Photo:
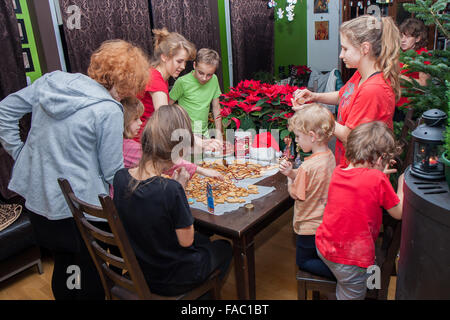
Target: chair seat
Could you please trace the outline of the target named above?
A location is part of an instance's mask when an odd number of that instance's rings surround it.
[[[312,291],[314,300],[320,299],[320,292],[327,295],[335,292],[337,282],[331,279],[313,274],[302,270],[298,270],[296,277],[298,285],[298,300],[306,300],[306,295],[307,291]]]
[[[336,285],[336,281],[328,278],[316,275],[313,274],[299,269],[296,275],[296,279],[299,281],[300,280],[315,282],[325,284]]]
[[[26,211],[23,211],[17,220],[5,229],[0,232],[0,242],[2,245],[0,248],[0,262],[22,251],[31,246],[35,246],[35,242],[33,234],[32,226]]]

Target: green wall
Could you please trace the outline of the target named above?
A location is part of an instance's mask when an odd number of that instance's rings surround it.
[[[274,42],[274,71],[277,76],[278,74],[278,66],[286,66],[290,64],[297,65],[307,65],[307,12],[306,1],[297,1],[294,13],[295,13],[294,20],[290,22],[285,17],[281,20],[278,20],[275,11]],[[278,0],[277,3],[279,7],[284,8],[286,7],[286,0]]]
[[[221,62],[223,74],[223,80],[224,92],[228,92],[230,85],[229,77],[228,56],[227,48],[226,29],[225,8],[224,1],[226,0],[218,0],[218,8],[220,32],[221,56]]]
[[[42,72],[40,66],[37,50],[31,22],[27,4],[26,0],[20,0],[21,12],[16,14],[16,19],[23,19],[25,27],[25,30],[27,37],[28,42],[23,44],[22,43],[22,48],[29,48],[30,51],[34,69],[34,71],[28,72],[26,74],[31,80],[33,82],[42,75]]]
[[[275,12],[274,39],[274,72],[278,76],[278,66],[286,66],[290,64],[299,65],[307,65],[307,0],[297,1],[294,13],[295,13],[294,20],[290,22],[285,17],[281,20],[278,20]],[[218,0],[219,18],[220,34],[222,67],[224,83],[224,91],[229,92],[229,73],[226,35],[225,10],[224,0]],[[281,8],[286,8],[286,0],[278,0],[277,3]]]

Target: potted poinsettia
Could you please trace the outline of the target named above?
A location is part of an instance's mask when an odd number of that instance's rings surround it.
[[[287,120],[293,115],[291,99],[295,90],[300,89],[295,86],[261,83],[261,81],[249,80],[243,80],[237,86],[230,88],[229,92],[221,95],[219,100],[221,105],[221,114],[223,121],[224,128],[239,129],[246,130],[253,129],[256,131],[263,129],[270,131],[278,128],[280,140],[282,140],[291,133],[287,129]]]

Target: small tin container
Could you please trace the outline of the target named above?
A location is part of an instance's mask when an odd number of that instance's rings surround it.
[[[235,155],[236,159],[248,159],[250,156],[251,133],[252,132],[236,131],[235,133],[235,139],[234,143],[235,149]]]
[[[249,203],[244,206],[247,211],[250,211],[254,209],[254,205],[250,203]]]

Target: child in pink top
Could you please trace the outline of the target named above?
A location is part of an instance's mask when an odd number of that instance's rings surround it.
[[[382,211],[383,207],[394,219],[401,219],[402,215],[403,191],[403,174],[399,177],[397,194],[394,190],[386,173],[396,172],[388,167],[390,162],[400,151],[396,144],[394,135],[385,123],[376,121],[360,125],[349,134],[346,145],[346,156],[350,163],[346,168],[340,165],[334,170],[329,187],[327,203],[324,213],[323,220],[316,233],[316,244],[319,256],[326,263],[337,279],[336,295],[337,299],[364,299],[367,287],[367,268],[374,264],[375,252],[375,242],[378,236],[382,220]]]
[[[288,190],[292,198],[295,199],[293,225],[297,238],[296,262],[301,270],[333,279],[333,275],[317,254],[315,243],[316,230],[321,223],[328,193],[328,189],[332,173],[335,167],[335,159],[332,152],[328,147],[328,142],[332,136],[335,127],[334,118],[330,111],[323,106],[314,103],[306,106],[301,110],[296,112],[289,120],[289,130],[294,132],[296,141],[304,152],[312,151],[312,155],[303,162],[298,169],[293,169],[291,162],[284,160],[280,163],[280,172],[288,177]]]
[[[121,102],[124,109],[124,135],[123,148],[124,164],[125,168],[129,168],[137,166],[142,156],[141,144],[133,140],[139,133],[142,123],[140,118],[144,111],[144,107],[141,101],[133,96],[122,100]],[[203,168],[183,159],[182,159],[170,169],[163,173],[170,176],[179,168],[184,166],[191,178],[196,173],[206,176],[221,179],[224,177],[218,172],[216,170]]]

